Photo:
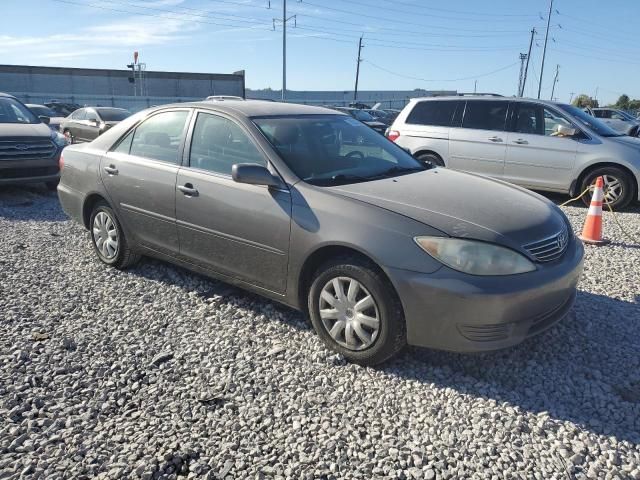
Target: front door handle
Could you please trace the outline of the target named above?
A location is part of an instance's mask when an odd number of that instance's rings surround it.
[[[104,170],[107,174],[112,175],[117,175],[118,173],[118,169],[114,166],[116,165],[110,164],[112,165],[106,166],[105,165]]]
[[[190,183],[186,183],[185,185],[179,186],[177,187],[185,196],[194,197],[198,196],[199,193],[197,189],[193,187],[194,186]]]
[[[494,142],[502,142],[503,140],[503,139],[497,136],[492,136],[494,137],[489,137],[488,140]]]
[[[513,143],[521,145],[527,145],[529,142],[523,139],[516,139],[518,140],[514,140]]]

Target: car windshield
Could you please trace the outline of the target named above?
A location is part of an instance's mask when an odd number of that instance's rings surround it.
[[[353,115],[357,120],[364,121],[375,121],[375,120],[372,115],[362,110],[352,110]]]
[[[402,175],[427,169],[423,165],[402,149],[378,133],[353,118],[341,115],[305,115],[299,116],[266,117],[254,118],[254,122],[264,135],[279,153],[283,160],[296,175],[308,183],[321,186],[328,186],[361,182]]]
[[[633,116],[626,112],[621,110],[616,110],[615,112],[617,113],[627,120],[634,121],[636,120]]]
[[[28,105],[29,110],[38,116],[56,117],[58,116],[54,111],[47,107],[42,105]]]
[[[100,108],[96,109],[103,121],[121,121],[127,118],[131,115],[127,110],[121,109],[110,109],[112,108],[104,109]]]
[[[598,134],[604,137],[612,137],[625,136],[607,125],[607,124],[574,106],[566,104],[559,104],[556,106],[572,116],[575,120],[594,131]]]
[[[40,119],[25,106],[23,104],[12,98],[6,97],[0,97],[0,124],[4,123],[23,124],[32,124],[41,123]]]

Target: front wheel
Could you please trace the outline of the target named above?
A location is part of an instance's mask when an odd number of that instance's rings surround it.
[[[130,248],[124,233],[115,213],[106,202],[98,202],[93,210],[90,219],[90,235],[94,249],[99,259],[104,263],[119,269],[123,269],[133,264],[139,259],[139,255]]]
[[[341,354],[348,360],[359,364],[372,366],[381,363],[397,354],[406,345],[406,327],[402,308],[394,288],[376,267],[355,257],[343,257],[329,262],[320,267],[315,275],[308,294],[308,308],[312,324],[321,339],[333,350]]]
[[[614,209],[620,209],[626,207],[632,200],[634,191],[633,182],[629,174],[625,171],[617,167],[609,166],[597,168],[587,174],[582,182],[581,191],[591,189],[582,197],[584,204],[589,206],[597,178],[602,175],[604,182],[604,204],[608,204]]]

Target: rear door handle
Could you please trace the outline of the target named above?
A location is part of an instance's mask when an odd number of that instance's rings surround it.
[[[501,138],[497,136],[492,136],[494,137],[489,137],[488,140],[494,142],[501,142],[503,141],[502,138]]]
[[[113,165],[108,165],[110,166],[105,166],[104,169],[105,172],[110,175],[117,175],[118,173],[118,169]]]
[[[513,143],[523,145],[527,145],[529,142],[523,139],[516,139],[518,140],[514,140]]]
[[[193,187],[192,183],[187,183],[184,185],[176,187],[186,196],[196,197],[199,193],[197,189]]]

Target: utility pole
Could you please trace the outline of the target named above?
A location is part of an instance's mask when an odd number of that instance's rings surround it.
[[[363,37],[361,36],[359,40],[358,54],[357,61],[357,65],[355,82],[354,97],[354,102],[358,101],[357,100],[359,74],[361,59],[361,51],[363,47],[362,43]]]
[[[477,90],[477,80],[475,80],[474,83],[474,94],[476,94]]]
[[[522,97],[524,96],[524,92],[528,73],[528,69],[531,56],[532,47],[536,30],[534,27],[531,31],[531,35],[530,42],[525,69],[524,75],[522,83],[521,90],[519,96]]]
[[[544,69],[546,54],[547,45],[551,18],[554,0],[550,0],[550,6],[548,15],[546,31],[542,60],[540,75],[539,83],[538,94],[537,98],[540,99]]]
[[[575,92],[570,92],[570,100],[569,102],[571,105],[573,97],[575,94]]]
[[[559,65],[557,64],[556,68],[556,72],[554,78],[551,95],[550,100],[553,101],[556,84],[558,80],[559,70]]]
[[[522,85],[523,81],[524,67],[525,61],[527,58],[527,54],[523,53],[520,53],[520,57],[521,63],[519,75],[519,80],[517,92],[517,96],[521,97]]]
[[[283,27],[283,51],[282,55],[283,59],[282,64],[283,69],[282,92],[282,96],[281,98],[283,102],[286,100],[286,28],[287,22],[293,19],[294,21],[294,28],[296,25],[296,15],[287,18],[287,13],[286,0],[282,0],[283,2],[283,11],[282,20],[273,18],[273,27],[274,31],[276,22],[281,22]],[[270,9],[270,2],[269,7]]]

